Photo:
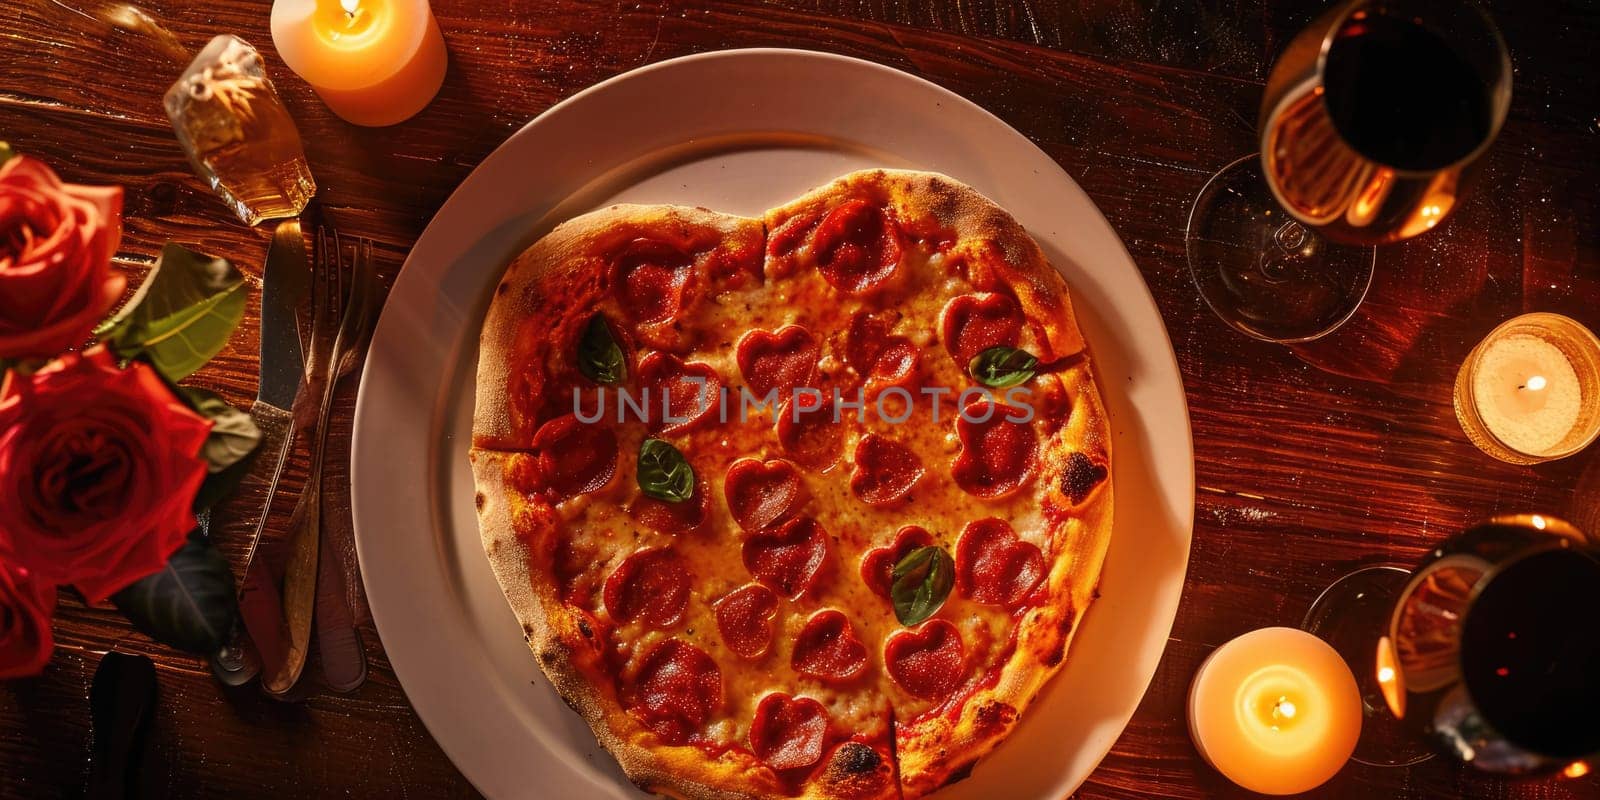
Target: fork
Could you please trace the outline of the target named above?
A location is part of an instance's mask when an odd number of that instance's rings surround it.
[[[302,397],[318,397],[314,420],[301,419],[303,429],[310,431],[312,456],[306,483],[290,521],[290,557],[285,568],[283,596],[288,656],[276,673],[263,676],[263,688],[272,695],[287,695],[299,680],[308,655],[315,605],[322,527],[322,481],[330,411],[338,378],[354,369],[371,326],[377,283],[370,242],[357,242],[350,263],[345,261],[342,237],[319,229],[314,275],[311,345],[306,364]],[[353,279],[346,302],[342,284],[348,267]]]

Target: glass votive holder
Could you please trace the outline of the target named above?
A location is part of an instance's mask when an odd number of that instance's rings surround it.
[[[297,217],[317,191],[297,128],[265,72],[262,57],[249,43],[230,35],[218,35],[202,50],[164,96],[164,104],[179,142],[195,170],[244,222],[253,226],[264,220]]]
[[[1566,316],[1540,311],[1512,318],[1493,329],[1469,354],[1459,370],[1454,389],[1454,409],[1468,440],[1492,457],[1514,464],[1534,464],[1567,457],[1584,449],[1600,435],[1600,341],[1588,328]]]

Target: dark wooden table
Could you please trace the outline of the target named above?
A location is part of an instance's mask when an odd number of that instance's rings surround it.
[[[856,0],[597,3],[571,0],[438,0],[434,4],[453,57],[443,93],[421,116],[390,130],[357,129],[334,118],[301,82],[278,66],[268,33],[268,0],[155,0],[144,4],[193,49],[219,31],[240,34],[270,55],[280,91],[301,125],[328,217],[342,231],[374,238],[389,280],[437,207],[486,154],[531,117],[584,86],[650,62],[697,51],[746,46],[798,46],[862,56],[920,75],[970,97],[1034,139],[1086,189],[1124,240],[1158,301],[1182,367],[1192,415],[1199,487],[1189,580],[1165,656],[1146,698],[1114,750],[1077,795],[1082,798],[1247,797],[1201,762],[1185,734],[1184,695],[1196,666],[1216,645],[1258,626],[1296,624],[1320,588],[1360,563],[1413,560],[1438,540],[1493,512],[1536,509],[1600,528],[1600,449],[1533,469],[1499,464],[1469,445],[1451,412],[1450,381],[1470,346],[1498,321],[1528,310],[1558,310],[1600,329],[1600,14],[1581,0],[1496,3],[1516,66],[1514,106],[1475,194],[1440,231],[1380,252],[1378,278],[1360,314],[1330,339],[1297,348],[1254,342],[1222,326],[1199,301],[1184,264],[1183,231],[1191,199],[1213,170],[1254,149],[1254,121],[1264,78],[1275,54],[1324,4],[1283,0]],[[350,697],[317,692],[300,705],[265,700],[254,688],[223,690],[202,662],[153,645],[114,613],[65,599],[56,617],[56,657],[41,677],[0,684],[0,797],[80,796],[89,752],[88,682],[107,648],[148,654],[158,665],[161,701],[139,776],[145,797],[474,797],[474,791],[439,750],[409,706],[369,626],[372,680]],[[128,187],[121,267],[139,274],[167,239],[227,257],[257,276],[269,234],[238,225],[190,172],[163,114],[160,96],[181,67],[136,35],[110,29],[68,9],[110,5],[99,0],[4,0],[0,21],[0,138],[55,165],[67,180]],[[1596,780],[1506,784],[1437,759],[1412,769],[1350,767],[1312,797],[1600,798]],[[242,405],[255,395],[256,302],[230,348],[195,379]],[[335,457],[346,454],[353,385],[337,404]],[[221,544],[239,562],[246,541],[222,533]]]

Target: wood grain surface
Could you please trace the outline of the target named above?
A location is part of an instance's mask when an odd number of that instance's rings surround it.
[[[799,46],[869,58],[924,77],[971,98],[1032,138],[1086,189],[1122,237],[1156,297],[1180,361],[1193,420],[1199,492],[1189,577],[1168,648],[1148,694],[1118,744],[1076,796],[1087,799],[1249,797],[1203,764],[1186,736],[1183,699],[1195,668],[1217,644],[1263,625],[1295,625],[1322,586],[1361,563],[1413,560],[1439,540],[1492,513],[1534,509],[1600,528],[1600,449],[1536,468],[1503,465],[1477,452],[1458,428],[1449,399],[1453,373],[1471,346],[1498,321],[1528,310],[1556,310],[1600,328],[1600,10],[1582,0],[1493,3],[1516,62],[1514,106],[1472,198],[1438,232],[1380,251],[1376,284],[1357,317],[1329,339],[1295,348],[1252,341],[1225,329],[1198,299],[1184,263],[1183,232],[1191,199],[1214,170],[1255,148],[1254,124],[1263,81],[1276,51],[1323,6],[1314,0],[760,0],[585,2],[574,0],[434,0],[453,60],[441,96],[417,118],[391,129],[360,129],[339,121],[277,61],[268,32],[268,0],[153,0],[143,5],[194,49],[218,32],[236,33],[262,49],[305,138],[327,219],[341,231],[375,239],[386,282],[437,208],[476,163],[527,120],[584,86],[653,61],[700,51],[743,46]],[[369,623],[364,631],[373,660],[371,681],[349,697],[316,690],[301,704],[270,701],[254,688],[221,689],[203,662],[154,645],[112,612],[65,599],[56,616],[57,654],[42,676],[0,684],[0,797],[80,797],[90,748],[88,687],[100,654],[109,648],[147,654],[158,663],[160,702],[137,780],[145,798],[292,797],[454,798],[476,796],[413,714]],[[136,35],[112,29],[83,14],[102,0],[0,0],[0,139],[54,164],[66,180],[128,187],[120,267],[139,274],[168,239],[229,258],[258,277],[269,233],[241,226],[191,173],[162,112],[161,95],[183,67]],[[1437,759],[1409,770],[1350,766],[1312,798],[1600,798],[1596,780],[1506,783]],[[256,392],[257,317],[255,301],[234,342],[194,380],[245,406]],[[335,407],[332,478],[343,485],[354,384],[347,382]],[[240,570],[247,537],[230,528],[216,535]],[[280,532],[306,455],[301,452],[272,527]]]

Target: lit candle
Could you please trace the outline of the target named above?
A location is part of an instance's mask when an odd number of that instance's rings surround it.
[[[1324,783],[1342,768],[1354,751],[1360,733],[1362,714],[1360,691],[1347,664],[1333,648],[1313,635],[1297,629],[1278,627],[1250,632],[1219,647],[1199,668],[1189,694],[1190,733],[1202,757],[1228,779],[1254,792],[1276,795],[1305,792]]]
[[[1475,347],[1458,374],[1455,392],[1456,412],[1469,439],[1491,456],[1515,463],[1535,463],[1571,455],[1589,444],[1600,431],[1600,343],[1585,327],[1566,317],[1546,312],[1520,316],[1500,325]]]
[[[334,113],[355,124],[370,126],[392,125],[413,116],[430,102],[442,84],[448,60],[444,42],[427,0],[275,0],[271,15],[271,30],[274,43],[284,64],[308,82]]]

